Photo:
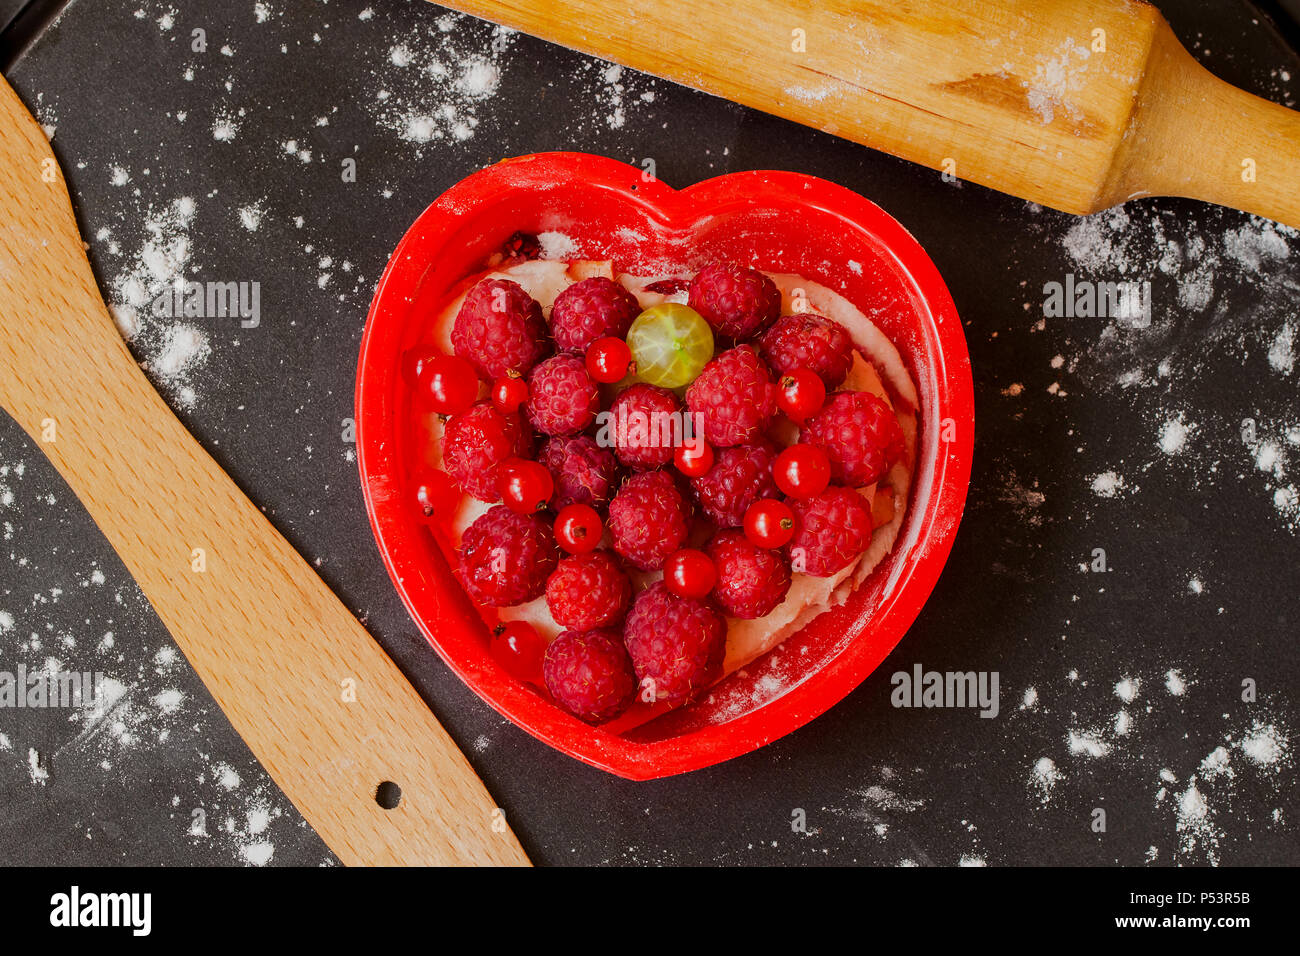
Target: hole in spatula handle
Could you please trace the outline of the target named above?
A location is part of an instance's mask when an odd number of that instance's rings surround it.
[[[386,810],[391,810],[397,807],[401,799],[401,789],[395,782],[385,781],[379,784],[375,792],[375,800],[380,807]]]

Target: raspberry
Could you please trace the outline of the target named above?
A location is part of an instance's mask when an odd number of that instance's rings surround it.
[[[733,618],[754,619],[767,615],[785,599],[791,583],[790,567],[785,557],[776,551],[760,547],[749,541],[742,531],[727,529],[716,533],[707,546],[707,551],[715,566],[717,577],[714,594],[724,611]]]
[[[777,455],[775,447],[768,441],[763,440],[753,445],[741,445],[717,451],[712,468],[702,476],[690,480],[701,509],[721,528],[742,526],[746,510],[758,499],[779,497],[779,491],[774,481],[772,467]]]
[[[851,489],[832,485],[820,494],[804,500],[790,500],[789,504],[794,515],[795,531],[787,547],[794,570],[821,577],[831,576],[845,567],[866,549],[870,542],[873,528],[870,507],[863,497]]]
[[[676,396],[667,389],[639,382],[624,390],[614,401],[610,409],[610,437],[614,445],[616,454],[622,463],[637,470],[648,470],[666,465],[673,457],[674,423],[680,421],[681,406]]]
[[[683,292],[688,292],[690,280],[685,278],[677,277],[671,277],[646,284],[643,288],[644,292],[665,296],[671,296]]]
[[[613,453],[601,447],[590,436],[551,437],[541,449],[539,460],[551,472],[555,486],[551,507],[557,511],[573,503],[585,504],[595,508],[605,508],[613,495],[617,465]]]
[[[673,595],[662,582],[656,582],[638,596],[624,626],[624,640],[638,679],[646,689],[652,689],[656,700],[677,704],[688,700],[720,677],[725,654],[726,624],[723,614],[704,601]]]
[[[631,583],[614,556],[608,551],[598,550],[561,559],[546,585],[546,600],[552,616],[557,623],[564,627],[584,630],[615,625],[624,618],[631,600]]]
[[[904,453],[904,436],[896,418],[887,404],[870,392],[838,392],[829,398],[823,409],[808,422],[800,438],[824,450],[831,464],[832,479],[852,487],[860,487],[878,481]]]
[[[547,688],[561,708],[586,722],[594,724],[605,722],[621,713],[634,698],[638,685],[629,656],[616,631],[605,629],[583,631],[573,630],[563,632],[548,646],[543,663],[543,677]]]
[[[715,262],[702,268],[690,282],[688,304],[703,317],[718,333],[737,339],[747,339],[757,334],[774,321],[780,313],[781,294],[769,277],[754,269]]]
[[[455,320],[451,336],[455,354],[471,362],[483,377],[491,380],[511,372],[524,376],[549,350],[547,328],[540,305],[517,283],[503,279],[483,279],[468,291]]]
[[[804,313],[782,317],[758,339],[758,344],[763,358],[778,374],[787,374],[801,368],[808,368],[821,378],[828,390],[832,390],[844,380],[852,364],[853,342],[847,331],[837,323],[817,315]]]
[[[443,463],[446,470],[466,493],[486,502],[500,501],[500,494],[497,485],[497,465],[510,457],[527,457],[531,450],[531,434],[518,415],[501,413],[488,401],[482,401],[461,414],[451,417],[445,425],[443,437]]]
[[[486,511],[466,529],[458,552],[461,580],[470,597],[479,604],[499,607],[519,604],[538,598],[545,590],[548,577],[557,566],[559,554],[550,523],[539,516],[517,514],[501,504]]]
[[[514,262],[533,260],[541,257],[541,245],[537,235],[521,231],[517,231],[506,240],[500,251],[500,255],[503,260]]]
[[[743,345],[724,352],[712,359],[688,389],[686,399],[692,414],[703,414],[704,437],[716,448],[752,443],[776,414],[775,387],[772,383],[770,373],[752,345]]]
[[[619,283],[602,276],[594,276],[570,285],[556,296],[551,313],[551,332],[560,349],[583,352],[598,338],[611,336],[622,339],[626,336],[629,327],[641,310],[637,299]]]
[[[688,535],[686,503],[669,474],[663,470],[636,474],[625,481],[609,506],[607,526],[611,534],[614,549],[640,570],[658,570],[668,555],[682,546]]]
[[[580,432],[591,424],[601,407],[597,384],[591,379],[581,358],[570,354],[560,354],[544,360],[533,369],[529,379],[529,397],[526,408],[529,419],[538,430],[549,435],[566,435]]]

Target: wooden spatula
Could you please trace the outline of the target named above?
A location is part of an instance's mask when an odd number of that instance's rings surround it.
[[[989,187],[1075,214],[1091,213],[1142,195],[1184,196],[1245,210],[1300,227],[1300,115],[1222,82],[1192,60],[1155,7],[1127,0],[830,0],[814,3],[779,0],[660,0],[644,5],[611,3],[607,0],[438,0],[445,5],[826,131]]]
[[[0,79],[0,402],[54,463],[121,558],[234,727],[295,806],[345,864],[527,864],[527,859],[480,779],[397,667],[172,414],[136,365],[105,308],[85,256],[64,181],[44,135],[7,83]],[[375,798],[381,783],[401,788],[396,808],[384,809]]]

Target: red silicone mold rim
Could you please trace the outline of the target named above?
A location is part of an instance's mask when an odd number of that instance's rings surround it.
[[[827,181],[789,172],[752,171],[717,177],[678,191],[622,162],[582,153],[544,153],[507,160],[474,173],[445,192],[416,220],[397,247],[377,288],[361,345],[356,394],[357,447],[365,504],[384,563],[412,618],[449,667],[494,709],[545,743],[598,768],[632,779],[650,779],[702,768],[754,750],[801,726],[833,706],[868,676],[898,643],[930,594],[950,551],[963,510],[971,467],[974,407],[969,357],[955,306],[936,268],[912,236],[895,220],[866,198]],[[748,255],[756,267],[793,272],[834,287],[875,319],[895,341],[921,393],[918,457],[909,510],[893,552],[845,607],[823,615],[807,629],[836,630],[840,644],[821,634],[821,666],[735,716],[694,727],[683,715],[668,715],[682,731],[658,740],[643,727],[622,736],[577,721],[501,670],[486,652],[488,631],[407,500],[400,423],[405,401],[399,355],[412,344],[421,302],[481,267],[484,259],[516,230],[538,232],[565,228],[578,242],[577,256],[614,259],[643,268],[698,266],[697,258]],[[831,227],[801,241],[794,237],[800,223],[815,221]],[[883,313],[863,304],[887,286],[892,296]],[[743,692],[750,677],[743,672],[728,678],[727,692]]]

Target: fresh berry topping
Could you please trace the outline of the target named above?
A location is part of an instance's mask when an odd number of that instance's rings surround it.
[[[445,469],[465,492],[480,500],[492,502],[500,499],[497,483],[497,468],[501,462],[513,457],[526,457],[531,449],[531,434],[517,415],[502,415],[490,402],[484,401],[475,405],[467,411],[448,420],[444,429],[442,449]]]
[[[679,597],[671,593],[663,582],[656,582],[638,595],[625,625],[624,639],[643,693],[650,692],[656,700],[677,704],[688,700],[720,677],[725,652],[726,622],[722,614],[703,600]]]
[[[715,455],[710,445],[700,437],[679,445],[674,451],[674,463],[679,471],[686,476],[692,478],[697,478],[707,473],[713,467],[715,460]]]
[[[622,338],[641,310],[637,299],[619,283],[602,276],[594,276],[570,285],[556,296],[551,313],[551,330],[560,350],[584,352],[595,340],[604,337]]]
[[[828,390],[835,388],[844,380],[852,364],[853,342],[847,331],[836,322],[816,315],[804,313],[781,317],[758,340],[764,360],[779,374],[786,374],[805,367],[819,375]]]
[[[644,291],[653,294],[668,296],[688,291],[690,280],[679,276],[655,281],[644,286]]]
[[[465,411],[475,403],[478,394],[479,380],[473,366],[465,360],[454,356],[437,355],[421,363],[419,375],[419,389],[433,411],[445,415],[458,414]]]
[[[631,601],[631,582],[613,554],[602,550],[563,558],[548,580],[546,587],[546,600],[552,616],[557,623],[566,628],[583,629],[611,626],[621,622]]]
[[[867,502],[854,490],[840,486],[831,486],[820,494],[806,500],[791,501],[795,522],[795,532],[788,546],[788,553],[794,570],[817,576],[830,576],[846,567],[864,551],[870,543],[872,531],[871,512]]]
[[[575,503],[589,505],[595,508],[605,507],[613,496],[617,464],[611,450],[601,447],[590,436],[552,437],[542,447],[539,459],[550,471],[555,482],[554,507],[560,509]]]
[[[794,534],[794,520],[793,513],[789,506],[783,502],[775,499],[765,499],[752,504],[746,512],[744,520],[744,532],[749,541],[760,547],[772,549],[783,547]]]
[[[417,388],[426,366],[445,355],[437,348],[426,346],[418,346],[402,354],[401,361],[401,372],[404,383],[409,387]]]
[[[649,470],[666,464],[673,459],[675,438],[679,432],[681,406],[676,396],[667,389],[639,382],[624,390],[614,401],[610,409],[610,434],[619,462],[638,470]]]
[[[587,723],[596,724],[608,721],[622,712],[635,697],[638,684],[629,656],[616,631],[601,629],[586,631],[564,631],[547,648],[543,665],[543,674],[547,689],[563,709]]]
[[[459,505],[460,493],[451,477],[444,471],[426,468],[416,475],[413,495],[419,512],[427,519],[433,518],[436,514]]]
[[[776,484],[784,494],[797,499],[805,499],[821,493],[829,484],[832,474],[831,464],[826,453],[815,445],[800,443],[788,447],[779,454],[773,467],[773,474]]]
[[[776,448],[769,442],[763,439],[754,445],[741,445],[717,451],[713,466],[705,475],[691,479],[691,485],[702,510],[720,527],[737,527],[742,524],[747,510],[756,500],[777,496],[778,491],[773,475],[773,465],[777,458]]]
[[[495,407],[500,411],[507,413],[517,412],[520,407],[527,401],[529,393],[526,382],[521,378],[515,376],[508,375],[497,378],[493,383],[490,394],[491,399]]]
[[[743,345],[722,353],[709,362],[687,391],[686,399],[691,413],[703,415],[703,436],[716,448],[726,447],[754,442],[776,413],[775,391],[768,370],[752,346]]]
[[[787,559],[779,552],[755,545],[741,531],[724,529],[715,534],[708,546],[708,553],[716,569],[717,581],[714,591],[715,598],[728,616],[744,619],[755,619],[765,616],[784,600],[792,581]]]
[[[479,604],[494,606],[510,606],[535,599],[545,591],[547,579],[558,563],[559,556],[550,523],[538,516],[518,514],[498,504],[476,519],[466,530],[458,553],[462,583],[472,599]]]
[[[500,253],[505,259],[513,261],[522,261],[538,259],[541,255],[541,246],[540,241],[536,235],[517,230],[504,244]]]
[[[754,269],[715,262],[702,268],[690,282],[688,302],[719,333],[737,339],[746,339],[758,334],[779,316],[782,296],[773,282],[762,273]]]
[[[600,542],[603,532],[603,522],[598,512],[593,508],[585,504],[570,504],[561,509],[556,519],[554,527],[557,543],[566,551],[572,554],[582,554],[594,550]]]
[[[778,407],[788,417],[797,423],[802,423],[808,418],[820,411],[826,400],[826,386],[818,375],[810,369],[802,368],[779,375],[777,397]]]
[[[541,683],[542,663],[547,645],[531,624],[524,621],[513,621],[495,626],[489,648],[494,659],[509,673],[518,680],[534,683]]]
[[[567,354],[561,354],[545,360],[534,368],[529,379],[529,398],[526,406],[529,419],[538,430],[549,435],[568,435],[580,432],[591,424],[600,408],[600,399],[597,385],[588,374],[583,359]]]
[[[513,372],[519,375],[526,374],[549,350],[546,325],[540,305],[517,283],[503,279],[484,279],[469,290],[455,320],[451,336],[456,355],[469,361],[485,378],[492,379]]]
[[[609,506],[608,523],[614,549],[640,570],[655,570],[661,567],[664,559],[683,544],[689,534],[686,503],[668,472],[654,471],[634,475],[623,484]]]
[[[665,560],[663,572],[665,585],[676,596],[690,598],[704,598],[711,592],[717,579],[717,574],[710,556],[696,549],[685,548],[674,552]]]
[[[810,420],[801,438],[825,450],[830,462],[832,479],[852,487],[859,487],[878,481],[904,453],[904,437],[899,424],[888,404],[869,392],[849,391],[834,394],[821,412]]]
[[[512,458],[502,463],[498,469],[498,489],[503,503],[513,511],[522,514],[528,514],[543,510],[547,507],[554,491],[553,479],[548,469],[540,463],[526,459]]]
[[[669,389],[682,387],[694,380],[714,354],[714,337],[710,326],[696,311],[680,303],[665,302],[648,308],[637,317],[629,330],[626,338],[639,380]]]
[[[585,360],[588,373],[595,381],[604,384],[612,384],[622,381],[630,372],[632,359],[631,350],[623,339],[611,337],[596,339],[587,350]]]

